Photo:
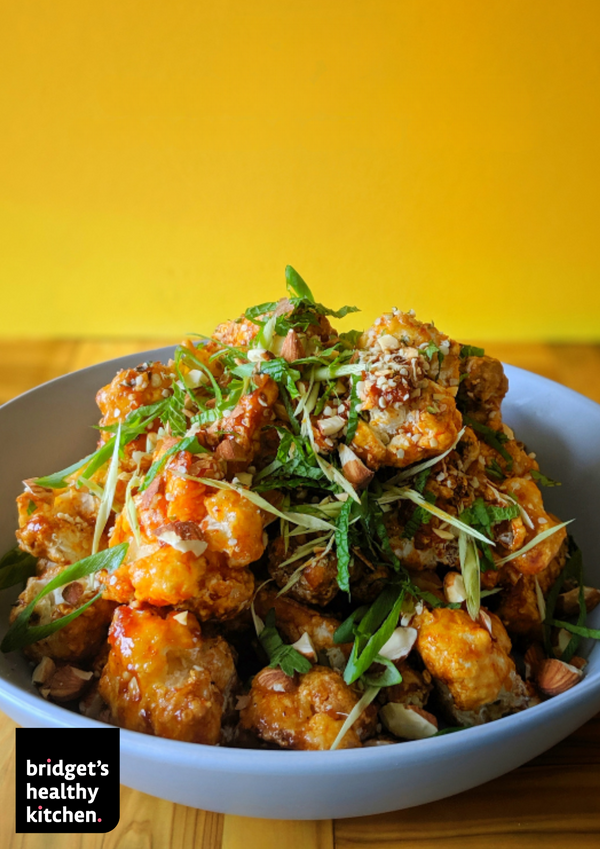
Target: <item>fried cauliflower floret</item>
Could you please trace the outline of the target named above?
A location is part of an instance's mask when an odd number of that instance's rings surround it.
[[[228,563],[233,568],[240,568],[248,565],[261,557],[265,549],[266,540],[263,536],[264,519],[260,509],[246,498],[234,491],[219,490],[205,499],[205,506],[207,514],[200,526],[203,538],[211,551],[223,553],[227,556]]]
[[[299,577],[295,584],[285,594],[299,601],[326,606],[337,594],[339,590],[337,582],[337,557],[334,551],[328,550],[322,545],[317,546],[304,558],[282,566],[285,561],[294,556],[295,550],[309,541],[309,537],[303,534],[290,540],[286,552],[285,540],[280,536],[269,545],[269,574],[282,589],[288,582],[295,571],[301,566],[303,567]]]
[[[556,526],[561,523],[554,517],[545,511],[540,490],[533,481],[520,478],[513,478],[506,481],[504,489],[507,493],[517,499],[518,503],[526,512],[533,527],[527,526],[524,545],[541,532]],[[543,571],[557,555],[566,538],[567,530],[563,528],[539,543],[527,552],[515,558],[511,563],[513,568],[526,575],[534,575]]]
[[[221,726],[224,709],[236,680],[234,659],[227,643],[221,638],[203,639],[197,620],[190,614],[168,614],[164,619],[159,613],[149,609],[136,610],[123,606],[116,609],[109,633],[110,653],[100,681],[99,693],[110,709],[112,723],[128,729],[182,741],[215,745],[221,740]]]
[[[462,418],[456,407],[455,398],[458,381],[458,359],[454,356],[452,345],[459,347],[446,339],[444,350],[449,352],[443,357],[442,370],[438,367],[432,372],[432,361],[426,354],[426,343],[420,348],[415,347],[400,330],[394,335],[376,324],[360,340],[359,360],[365,369],[357,388],[362,411],[368,413],[368,421],[360,421],[351,447],[373,470],[385,465],[403,467],[443,452],[453,444],[462,426]],[[395,317],[385,316],[381,326],[395,328]]]
[[[325,667],[315,666],[312,670],[302,675],[288,676],[280,669],[265,668],[254,677],[247,706],[240,711],[241,727],[251,730],[264,740],[275,743],[284,748],[307,750],[329,750],[348,715],[357,703],[360,697],[344,681],[339,673]],[[343,738],[339,748],[361,747],[362,741],[375,732],[376,710],[371,704],[359,717]]]
[[[135,368],[120,371],[110,383],[99,390],[96,396],[96,402],[102,414],[100,424],[101,428],[124,420],[128,413],[142,406],[151,405],[163,400],[166,396],[171,394],[171,389],[173,378],[172,370],[167,366],[159,362],[141,364]]]
[[[457,387],[459,383],[460,344],[452,340],[433,325],[420,322],[411,311],[407,313],[395,309],[390,313],[383,314],[360,338],[358,345],[360,349],[381,350],[415,349],[423,353],[425,374],[443,386]]]
[[[534,575],[528,574],[523,574],[512,568],[512,563],[508,563],[500,580],[506,585],[500,597],[500,602],[497,613],[505,626],[513,635],[526,636],[533,640],[542,638],[541,618],[536,589],[536,581],[545,598],[561,572],[566,560],[567,546],[564,542],[556,557],[552,559],[546,568]]]
[[[144,546],[139,552],[140,556],[130,561],[127,557],[121,566],[111,574],[100,572],[98,578],[105,588],[104,597],[121,603],[144,602],[159,607],[175,606],[179,608],[193,611],[201,620],[232,618],[250,606],[254,590],[254,576],[249,570],[231,567],[224,556],[208,550],[197,556],[191,551],[183,552],[166,542]]]
[[[248,394],[242,396],[233,411],[228,415],[212,424],[206,431],[206,437],[209,445],[216,446],[215,456],[226,461],[229,467],[234,473],[244,470],[251,462],[260,449],[260,437],[262,428],[273,421],[275,417],[273,408],[280,394],[276,382],[268,376],[259,374],[253,377],[256,388]]]
[[[69,565],[91,554],[95,523],[99,501],[97,497],[79,489],[72,483],[66,489],[56,490],[41,487],[28,481],[26,490],[17,499],[19,518],[19,529],[16,534],[20,547],[34,556],[48,559],[62,565]]]
[[[236,320],[228,320],[218,325],[212,335],[214,339],[224,345],[243,349],[249,347],[260,330],[260,326],[243,317],[241,317]]]
[[[164,476],[165,480],[166,517],[167,521],[176,521],[193,522],[199,525],[207,514],[206,501],[207,495],[214,494],[214,490],[196,480],[193,480],[183,475],[199,478],[223,480],[225,464],[210,454],[193,455],[187,451],[180,451],[171,460],[166,467]]]
[[[417,648],[429,672],[436,681],[446,685],[458,710],[475,710],[496,699],[516,666],[509,656],[511,642],[499,618],[493,614],[488,614],[492,624],[492,635],[483,622],[472,620],[468,613],[461,609],[437,608],[414,617],[410,625],[418,629]]]
[[[426,670],[420,672],[409,665],[408,661],[405,660],[395,663],[402,677],[402,683],[381,689],[381,701],[413,705],[423,709],[426,705],[433,687],[430,673]]]
[[[106,638],[114,607],[113,602],[102,599],[98,599],[80,615],[65,626],[45,638],[25,647],[23,651],[31,660],[39,661],[46,656],[56,660],[75,662],[88,659],[96,655]],[[38,602],[29,621],[30,626],[43,625],[56,621],[73,612],[90,600],[97,592],[92,575],[72,582],[49,593]],[[42,576],[30,578],[11,610],[10,620],[11,624],[17,617],[34,599],[50,580],[63,571],[63,567],[56,565],[46,567]]]
[[[335,632],[341,623],[336,617],[311,609],[305,605],[284,596],[278,597],[275,591],[264,589],[257,594],[255,602],[255,609],[259,616],[264,619],[272,607],[275,611],[278,630],[287,641],[294,644],[305,632],[309,636],[316,650],[340,649],[333,639]]]
[[[461,363],[461,370],[464,375],[459,391],[459,397],[463,403],[465,411],[475,420],[492,427],[501,420],[501,404],[508,390],[508,380],[505,375],[502,364],[499,360],[489,356],[475,356],[464,359]]]

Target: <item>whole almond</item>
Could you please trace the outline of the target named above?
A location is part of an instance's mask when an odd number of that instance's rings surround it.
[[[45,688],[49,690],[49,697],[56,701],[68,701],[80,697],[83,692],[87,687],[88,683],[93,676],[93,672],[89,672],[70,666],[64,666],[57,669],[48,681],[45,682]]]
[[[538,669],[537,678],[538,687],[543,694],[550,696],[554,696],[564,692],[572,687],[581,680],[582,676],[581,670],[560,660],[553,658],[543,660]]]
[[[559,595],[556,602],[556,613],[561,616],[566,616],[575,615],[579,610],[579,588],[577,587],[569,591]],[[589,614],[600,602],[600,590],[592,587],[584,587],[584,594],[586,610]]]
[[[298,688],[293,678],[285,674],[282,669],[276,668],[266,667],[258,673],[254,680],[254,684],[266,689],[277,692],[291,692]]]
[[[290,329],[285,338],[279,355],[289,363],[305,357],[305,350],[299,337],[295,330]]]
[[[83,584],[77,581],[74,581],[63,588],[62,593],[63,598],[69,605],[76,606],[84,592],[85,588]]]
[[[342,445],[338,448],[344,476],[357,489],[366,487],[374,476],[374,472],[369,469],[348,446]]]

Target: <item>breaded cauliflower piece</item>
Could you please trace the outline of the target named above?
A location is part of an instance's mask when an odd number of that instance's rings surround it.
[[[526,544],[538,534],[559,524],[559,520],[547,513],[544,507],[541,493],[537,485],[533,481],[522,478],[511,478],[505,482],[503,489],[517,500],[519,504],[526,512],[534,528],[526,527],[526,534],[523,544]],[[511,561],[511,566],[525,575],[534,575],[545,570],[557,555],[567,536],[566,528],[562,529],[538,543],[530,550]]]
[[[512,564],[508,564],[500,578],[504,585],[497,613],[505,626],[513,635],[525,636],[533,640],[540,640],[542,636],[541,619],[536,589],[536,581],[545,598],[562,570],[566,561],[567,545],[563,543],[558,555],[552,559],[547,567],[534,575],[521,573],[511,568]]]
[[[135,368],[120,371],[110,383],[99,390],[96,396],[96,402],[102,413],[102,417],[99,424],[101,428],[124,420],[129,412],[142,406],[151,405],[163,400],[166,396],[170,395],[173,378],[173,373],[171,368],[159,362],[142,363]]]
[[[284,539],[280,536],[269,545],[269,573],[281,589],[287,584],[294,572],[303,564],[304,567],[297,582],[287,591],[286,595],[300,602],[325,606],[336,596],[339,590],[337,582],[337,556],[333,550],[327,551],[324,545],[320,545],[304,558],[282,567],[281,564],[293,556],[296,549],[309,541],[309,536],[303,534],[290,540],[287,552]]]
[[[106,585],[105,596],[125,604],[135,600],[158,606],[176,606],[191,610],[203,620],[210,618],[230,618],[249,606],[254,588],[254,576],[245,567],[262,556],[266,542],[264,526],[270,517],[236,491],[218,489],[182,476],[186,474],[218,480],[222,475],[220,462],[211,455],[194,456],[185,450],[173,455],[145,491],[133,497],[139,525],[141,546],[136,541],[125,510],[119,515],[111,539],[111,546],[126,541],[130,546],[123,564],[112,575],[100,574],[100,580]],[[162,443],[156,452],[159,457],[165,448]]]
[[[100,681],[99,693],[111,710],[111,722],[127,729],[183,741],[215,745],[220,742],[222,717],[236,680],[234,659],[227,643],[221,638],[203,639],[197,620],[189,613],[171,613],[164,617],[150,609],[138,609],[122,606],[116,610],[109,633],[110,653]]]
[[[79,616],[68,624],[47,637],[25,647],[23,651],[31,660],[39,661],[46,655],[54,660],[73,662],[89,659],[97,654],[105,639],[115,606],[113,602],[101,598],[96,601]],[[44,596],[36,606],[30,619],[30,625],[44,625],[57,620],[73,612],[92,598],[98,592],[93,575],[72,582]],[[10,615],[11,624],[18,616],[49,582],[53,578],[62,572],[64,567],[55,564],[47,566],[41,576],[29,578],[26,586],[13,606]]]
[[[462,424],[462,417],[456,408],[455,399],[459,377],[459,358],[460,346],[429,325],[423,325],[411,315],[395,311],[382,317],[359,339],[359,361],[366,367],[357,389],[363,411],[369,414],[368,422],[360,421],[351,447],[369,467],[376,470],[382,466],[404,467],[443,452],[455,441]]]
[[[363,350],[380,351],[414,349],[424,356],[423,368],[426,376],[443,386],[458,387],[460,367],[460,344],[452,340],[433,325],[420,322],[415,316],[413,311],[403,312],[394,308],[391,313],[387,313],[378,318],[359,340],[358,347]]]
[[[381,689],[380,701],[399,703],[409,705],[414,705],[420,708],[424,708],[428,701],[431,692],[433,688],[431,674],[426,670],[420,672],[409,665],[407,660],[395,663],[402,677],[402,683]]]
[[[432,677],[447,686],[455,705],[459,710],[472,711],[496,700],[503,686],[507,685],[516,665],[509,656],[511,642],[499,618],[492,613],[487,614],[492,624],[491,635],[483,621],[473,621],[467,612],[461,609],[437,608],[430,611],[426,610],[412,619],[411,626],[417,628],[418,635],[416,647]]]
[[[233,411],[207,428],[205,432],[209,445],[216,447],[215,454],[217,458],[226,460],[228,469],[236,473],[246,469],[260,449],[260,437],[262,428],[276,419],[273,408],[279,396],[279,392],[276,382],[268,376],[258,374],[253,379],[256,387],[251,393],[242,396]]]
[[[333,640],[335,632],[342,622],[332,615],[313,610],[307,606],[284,596],[278,597],[276,592],[264,589],[257,594],[255,601],[255,609],[259,616],[264,619],[272,607],[275,611],[277,628],[287,641],[294,644],[305,632],[309,636],[316,650],[341,649]]]
[[[468,357],[461,361],[461,370],[464,377],[460,384],[459,397],[463,403],[465,411],[474,419],[486,425],[494,427],[501,421],[501,404],[508,390],[508,380],[505,375],[502,364],[499,360],[489,356],[474,357]]]
[[[305,674],[288,677],[281,669],[266,667],[254,677],[248,703],[239,713],[242,727],[255,733],[263,740],[275,743],[284,748],[308,750],[329,750],[348,715],[358,702],[360,696],[346,684],[339,673],[326,667],[316,666]],[[360,716],[346,734],[340,744],[340,748],[360,747],[363,741],[375,732],[376,708],[371,704]]]
[[[99,501],[96,496],[77,488],[76,483],[71,483],[66,489],[56,490],[41,487],[32,482],[26,482],[26,490],[17,497],[19,516],[19,529],[16,534],[20,547],[37,558],[46,558],[60,565],[69,565],[91,554],[94,531]]]
[[[255,504],[234,491],[218,490],[205,499],[206,515],[200,526],[202,537],[207,543],[209,550],[225,554],[231,568],[242,568],[259,559],[264,552],[267,540],[263,532],[265,520],[261,511]]]

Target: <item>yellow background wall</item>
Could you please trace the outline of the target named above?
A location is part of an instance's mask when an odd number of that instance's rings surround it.
[[[163,335],[175,339],[188,330],[208,331],[221,318],[236,316],[245,305],[280,295],[285,263],[293,264],[325,303],[363,306],[363,325],[388,306],[412,307],[456,337],[523,339],[600,338],[600,311],[598,206],[600,195],[600,0],[139,0],[23,0],[2,3],[0,33],[0,335]]]

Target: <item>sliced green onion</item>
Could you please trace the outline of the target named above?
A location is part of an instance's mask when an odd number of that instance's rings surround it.
[[[125,500],[125,507],[127,518],[135,539],[137,546],[141,546],[142,542],[139,524],[136,507],[133,497],[132,490],[134,486],[140,486],[141,480],[138,474],[139,466],[135,474],[129,479],[127,486]]]
[[[346,734],[351,728],[353,724],[357,721],[364,711],[378,695],[380,687],[369,687],[351,711],[342,726],[339,732],[329,750],[334,750],[338,748]]]
[[[36,570],[37,559],[29,553],[22,550],[17,546],[5,553],[0,561],[0,591],[25,581],[30,577],[34,575]]]
[[[111,512],[112,507],[117,484],[119,467],[119,453],[121,433],[121,422],[119,425],[114,441],[114,447],[106,480],[104,489],[98,510],[94,532],[92,548],[92,555],[97,554],[101,537]]]
[[[496,561],[497,566],[502,565],[528,552],[538,544],[574,521],[573,519],[566,522],[560,523],[540,533],[536,536],[520,549]]]
[[[120,566],[126,554],[128,547],[126,542],[116,546],[99,552],[68,566],[48,582],[33,600],[17,617],[10,626],[0,646],[2,652],[11,652],[49,636],[69,624],[103,595],[103,589],[95,595],[88,602],[69,614],[45,625],[29,626],[29,620],[38,602],[47,595],[62,586],[105,569],[111,573]]]
[[[479,555],[477,547],[471,538],[461,531],[458,540],[460,565],[465,586],[467,610],[474,621],[478,618],[480,607],[480,570]]]
[[[308,564],[313,560],[321,559],[327,555],[331,549],[335,537],[333,534],[328,538],[322,537],[300,547],[294,556],[280,564],[278,568],[281,568],[309,554],[313,553],[316,546],[323,542],[327,542],[325,550],[316,554],[298,567],[293,573],[282,589],[277,593],[277,597],[283,595],[297,583],[302,573]]]
[[[387,483],[392,485],[398,482],[411,478],[415,476],[424,470],[429,468],[435,465],[451,453],[457,446],[465,432],[466,428],[463,426],[452,445],[445,451],[439,455],[422,462],[399,473],[390,479]]]
[[[384,495],[377,500],[380,505],[391,503],[397,500],[409,500],[423,508],[438,518],[452,525],[469,536],[493,546],[496,543],[473,528],[467,525],[460,520],[426,500],[420,493],[406,487],[402,488],[386,488]]]
[[[334,525],[310,514],[298,513],[293,511],[285,512],[280,511],[259,495],[251,490],[236,486],[226,481],[219,481],[208,478],[202,478],[183,473],[181,476],[187,479],[196,481],[218,489],[234,491],[254,504],[261,509],[277,517],[301,526],[309,530],[334,530]]]

